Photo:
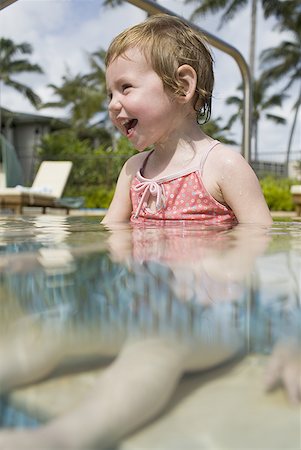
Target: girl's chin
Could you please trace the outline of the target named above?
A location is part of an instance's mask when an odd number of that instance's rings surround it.
[[[139,152],[142,152],[148,147],[142,144],[135,143],[130,141],[135,149],[136,150]]]
[[[141,136],[141,138],[138,136],[134,136],[131,138],[127,137],[129,141],[138,152],[142,152],[153,145],[151,141],[150,143],[150,139],[143,139]]]

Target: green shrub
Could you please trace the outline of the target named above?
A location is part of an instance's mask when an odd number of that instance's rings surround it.
[[[113,188],[109,189],[101,187],[96,187],[98,188],[92,188],[86,189],[84,193],[85,199],[85,207],[90,208],[108,208],[112,200],[114,193],[115,189]]]
[[[76,197],[80,196],[85,198],[83,208],[108,208],[112,200],[115,190],[115,186],[109,188],[105,186],[100,186],[96,185],[92,186],[83,186],[80,192],[77,187],[69,187],[64,195],[70,197]]]
[[[122,136],[116,143],[116,148],[101,146],[93,147],[89,139],[79,139],[77,135],[71,130],[64,130],[59,132],[54,133],[44,136],[38,150],[38,155],[40,160],[46,159],[55,160],[71,160],[73,164],[72,170],[64,193],[64,197],[85,197],[85,202],[84,207],[91,208],[107,208],[111,202],[114,192],[117,179],[122,166],[127,159],[136,152],[130,143]]]
[[[269,175],[260,180],[261,187],[265,198],[269,208],[273,211],[290,211],[294,210],[294,206],[290,190],[291,185],[294,184],[293,180],[286,178],[276,178],[271,175]]]

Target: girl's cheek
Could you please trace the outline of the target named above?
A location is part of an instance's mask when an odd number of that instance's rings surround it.
[[[116,123],[114,114],[111,112],[109,112],[109,117],[112,123],[115,125],[115,123]]]

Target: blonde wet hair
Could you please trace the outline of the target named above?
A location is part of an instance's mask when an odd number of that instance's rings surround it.
[[[197,118],[198,122],[206,123],[209,119],[211,114],[211,106],[212,92],[214,83],[213,62],[213,58],[207,44],[206,38],[201,33],[194,30],[182,20],[176,17],[163,14],[159,14],[150,17],[143,22],[138,24],[123,31],[112,41],[107,52],[105,62],[107,67],[118,57],[126,53],[129,48],[138,48],[144,55],[163,82],[163,86],[175,95],[184,95],[183,87],[177,75],[177,69],[184,64],[188,64],[195,70],[197,77],[196,95],[195,100],[194,107],[197,113]]]

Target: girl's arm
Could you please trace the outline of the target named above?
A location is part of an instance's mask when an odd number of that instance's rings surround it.
[[[218,184],[223,200],[232,209],[236,216],[237,220],[241,223],[257,224],[267,226],[273,223],[268,207],[265,200],[257,177],[253,170],[243,157],[239,154],[230,149],[224,148],[222,152],[223,154],[218,164],[219,168]]]
[[[103,224],[106,224],[122,222],[128,222],[130,218],[132,210],[132,207],[130,195],[130,187],[133,177],[136,173],[140,166],[141,162],[141,153],[130,158],[124,165],[119,175],[113,199],[105,216],[102,221]]]
[[[102,221],[103,224],[106,224],[120,222],[126,222],[129,220],[131,213],[130,187],[130,179],[127,175],[126,162],[119,175],[114,195],[111,203],[105,216]]]

